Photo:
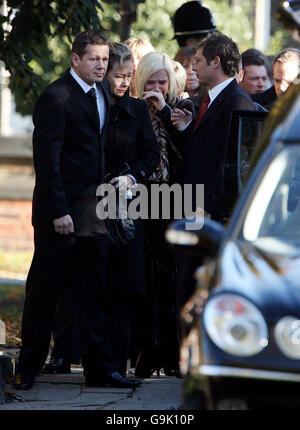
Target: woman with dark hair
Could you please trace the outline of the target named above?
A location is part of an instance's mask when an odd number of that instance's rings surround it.
[[[110,47],[110,53],[106,79],[110,82],[111,92],[111,102],[107,142],[105,150],[105,165],[106,179],[118,189],[123,190],[129,189],[136,182],[141,183],[152,174],[159,161],[158,147],[145,101],[129,97],[129,88],[133,72],[132,56],[130,48],[125,43],[112,43]],[[117,362],[118,372],[123,375],[126,373],[127,361],[129,354],[131,317],[135,312],[135,305],[136,297],[144,292],[145,286],[144,258],[143,249],[143,237],[140,218],[135,221],[135,237],[126,244],[117,249],[111,247],[109,258],[109,277],[111,296],[112,320],[113,326],[112,337],[113,349]]]
[[[196,112],[199,108],[205,95],[207,94],[207,87],[200,84],[195,71],[193,69],[193,59],[197,49],[193,46],[186,46],[179,50],[173,60],[178,62],[185,68],[187,77],[186,81],[185,90],[189,95],[189,97],[193,102],[195,106]]]

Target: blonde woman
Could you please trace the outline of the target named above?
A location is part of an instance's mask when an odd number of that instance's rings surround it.
[[[179,340],[178,321],[178,307],[177,262],[175,253],[165,246],[164,233],[168,224],[172,219],[172,207],[170,219],[163,219],[160,212],[160,219],[149,219],[143,221],[144,233],[147,293],[144,299],[144,304],[140,307],[141,317],[138,325],[139,329],[137,336],[143,346],[136,364],[135,375],[139,377],[150,377],[155,369],[164,368],[165,374],[179,376],[178,355]],[[178,102],[176,79],[173,62],[166,53],[150,52],[141,58],[136,75],[136,86],[139,97],[147,102],[154,132],[159,145],[160,157],[160,162],[154,173],[150,177],[149,184],[165,184],[182,183],[182,158],[176,130],[172,126],[170,119],[172,110]],[[191,102],[186,101],[190,107]],[[181,102],[186,102],[183,98]]]
[[[130,87],[130,96],[135,97],[137,98],[138,96],[135,85],[135,78],[136,72],[139,62],[144,55],[150,52],[154,52],[155,50],[151,43],[146,39],[131,37],[125,41],[125,44],[128,45],[131,50],[132,56],[133,70],[132,79]]]
[[[139,97],[147,101],[153,129],[160,146],[160,155],[161,161],[156,171],[151,178],[154,182],[182,183],[181,172],[182,174],[182,158],[181,153],[183,150],[182,145],[178,138],[178,134],[170,121],[172,111],[175,106],[182,110],[187,109],[193,112],[194,110],[191,100],[178,99],[177,95],[178,91],[175,71],[173,62],[166,53],[152,52],[145,55],[141,60],[138,67],[136,75],[136,87]]]

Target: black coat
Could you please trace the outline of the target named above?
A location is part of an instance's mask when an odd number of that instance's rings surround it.
[[[125,163],[129,164],[129,169],[127,172],[134,176],[138,183],[146,182],[148,177],[152,174],[159,162],[159,152],[158,145],[153,130],[148,108],[145,101],[130,97],[128,90],[124,96],[111,106],[110,113],[105,151],[106,169],[106,175],[109,175],[108,179],[118,175],[126,168]],[[136,233],[134,239],[130,241],[111,256],[110,263],[110,273],[111,287],[113,292],[122,298],[126,295],[139,292],[142,293],[145,288],[145,277],[143,243],[143,233],[141,220],[135,220]]]
[[[277,97],[274,86],[273,86],[261,93],[251,95],[251,99],[255,102],[259,104],[269,111],[270,110],[271,110],[275,102],[277,101]]]
[[[70,214],[74,223],[75,233],[89,235],[97,219],[96,212],[97,197],[96,190],[104,175],[103,164],[103,151],[109,111],[109,84],[105,81],[98,85],[103,93],[107,109],[106,121],[101,135],[99,128],[99,118],[92,102],[72,76],[69,73],[52,83],[40,96],[35,106],[33,117],[34,126],[33,141],[33,156],[36,178],[33,199],[33,214],[32,219],[33,225],[53,229],[52,220]]]
[[[224,168],[231,117],[234,110],[255,110],[255,107],[249,96],[242,90],[234,79],[214,100],[199,123],[195,131],[193,130],[194,122],[183,133],[183,137],[189,135],[190,137],[185,149],[184,166],[184,184],[193,184],[193,210],[195,210],[195,188],[196,184],[204,184],[204,209],[211,214],[214,219],[221,219],[224,215],[222,197],[224,186]]]
[[[129,173],[135,177],[138,183],[142,183],[146,182],[147,178],[152,174],[159,162],[159,151],[156,139],[153,130],[148,108],[145,101],[131,97],[130,98],[128,90],[115,104],[111,106],[108,129],[108,134],[105,149],[105,166],[106,175],[113,176],[119,175],[124,169],[126,162],[130,168]]]

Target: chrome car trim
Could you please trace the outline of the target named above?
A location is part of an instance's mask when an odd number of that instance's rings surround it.
[[[223,377],[233,377],[251,379],[256,379],[269,380],[291,382],[300,382],[300,374],[284,372],[266,370],[252,369],[240,368],[227,366],[205,365],[200,365],[199,368],[200,374],[208,376]]]

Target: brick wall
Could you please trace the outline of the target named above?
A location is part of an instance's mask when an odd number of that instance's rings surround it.
[[[33,250],[33,229],[31,223],[32,204],[31,200],[0,200],[0,248],[7,250]]]

